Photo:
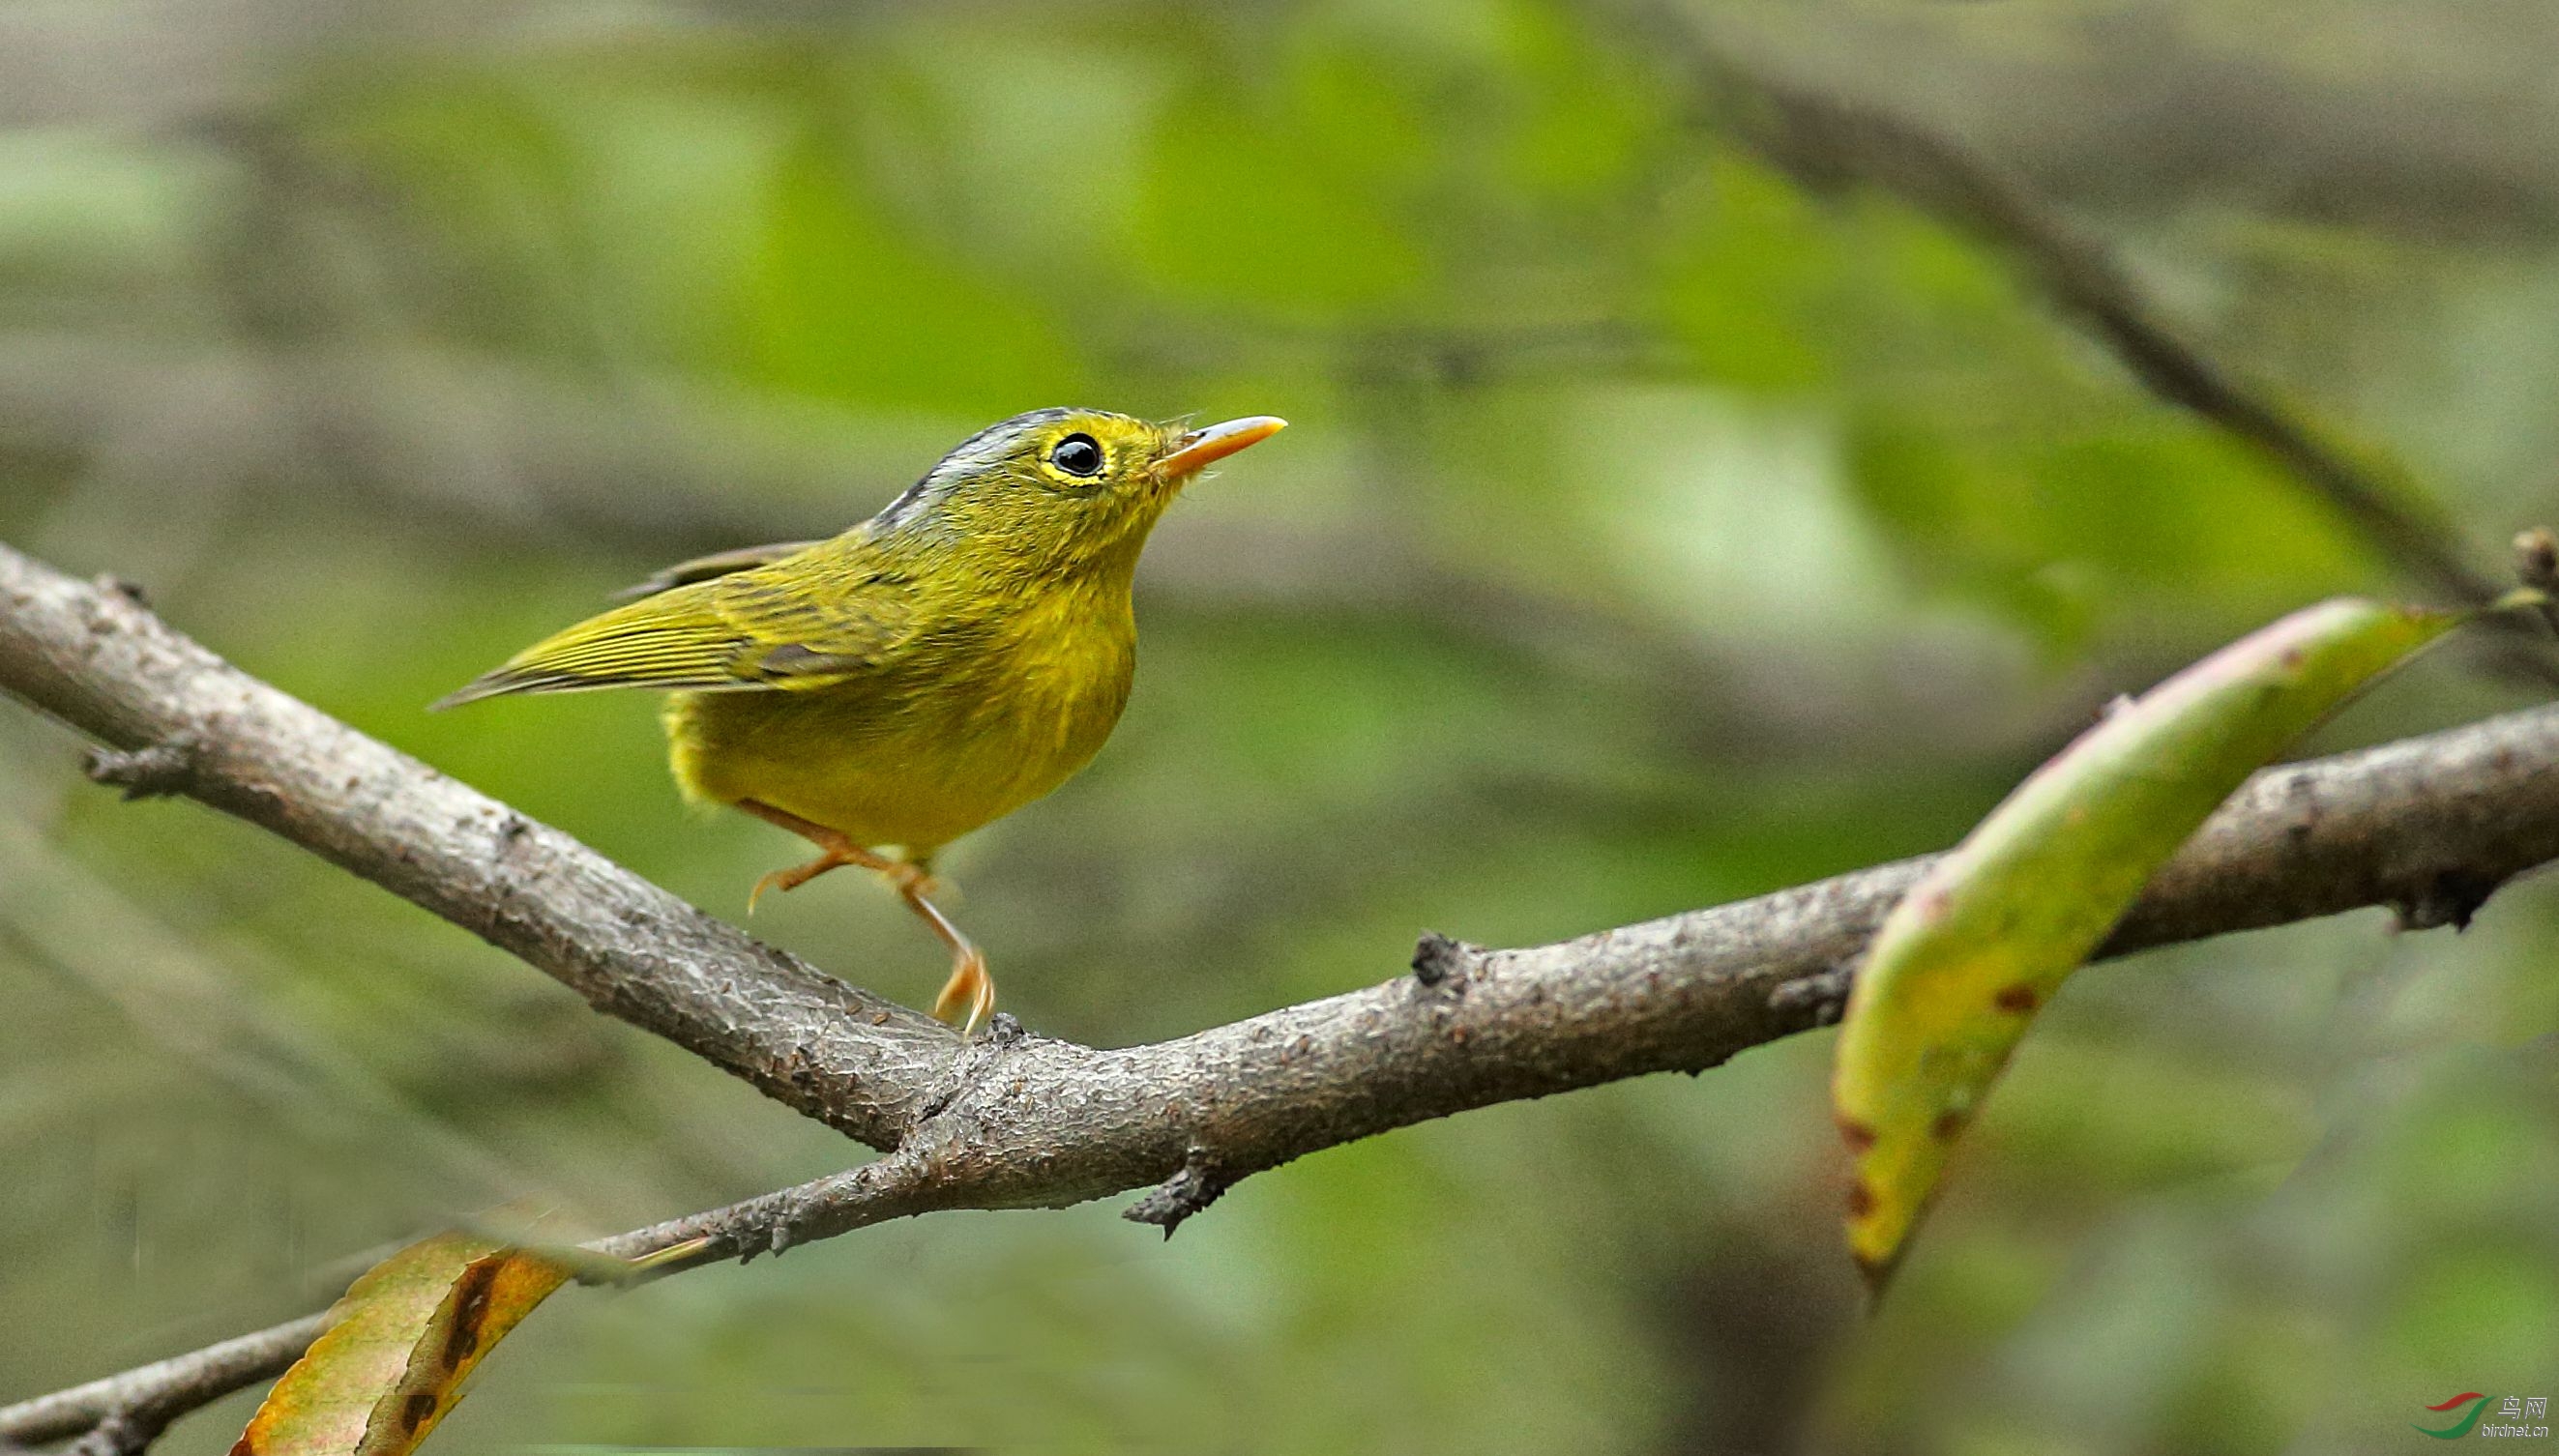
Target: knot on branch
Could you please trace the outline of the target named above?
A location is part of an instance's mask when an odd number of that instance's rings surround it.
[[[982,1084],[991,1070],[1029,1045],[1034,1039],[1017,1017],[1008,1012],[995,1012],[978,1035],[962,1044],[945,1080],[922,1103],[910,1127],[919,1127],[941,1117],[975,1088]],[[891,1019],[891,1012],[881,1011],[872,1018],[874,1024],[884,1024]]]
[[[813,1203],[809,1186],[803,1185],[777,1200],[766,1226],[761,1232],[760,1248],[757,1233],[751,1226],[736,1231],[733,1237],[737,1245],[737,1255],[741,1263],[751,1262],[760,1252],[778,1257],[800,1240],[800,1226]],[[867,1166],[847,1174],[857,1189],[862,1181]]]
[[[132,751],[92,748],[87,756],[83,772],[92,782],[121,789],[126,801],[183,794],[193,786],[198,745],[190,735],[179,734]]]
[[[1419,940],[1411,961],[1414,976],[1423,987],[1433,990],[1447,985],[1453,991],[1461,992],[1464,979],[1485,954],[1482,947],[1427,931]]]
[[[2399,930],[2420,931],[2450,926],[2459,931],[2467,929],[2476,913],[2502,883],[2502,877],[2462,869],[2449,869],[2436,873],[2414,896],[2393,902]]]
[[[138,607],[149,608],[149,600],[145,588],[137,582],[111,573],[102,573],[93,578],[93,583],[99,590],[120,597]]]
[[[138,1456],[149,1448],[169,1423],[166,1415],[132,1408],[118,1408],[109,1412],[89,1431],[64,1450],[61,1456]]]
[[[2522,585],[2546,592],[2559,593],[2559,536],[2546,526],[2535,526],[2519,533],[2513,540],[2516,574]]]
[[[1209,1207],[1239,1180],[1216,1166],[1205,1148],[1193,1144],[1186,1152],[1183,1165],[1175,1174],[1123,1213],[1128,1220],[1161,1227],[1167,1240],[1183,1221]]]
[[[1784,1015],[1805,1017],[1807,1026],[1833,1025],[1841,1019],[1855,978],[1855,962],[1839,962],[1819,971],[1782,981],[1769,992],[1767,1003],[1770,1010]]]

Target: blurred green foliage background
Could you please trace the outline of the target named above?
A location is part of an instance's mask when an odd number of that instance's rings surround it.
[[[2000,254],[1868,187],[1808,188],[1744,144],[1701,55],[1901,115],[1987,157],[2101,238],[2197,344],[2386,459],[2482,543],[2552,514],[2559,365],[2559,15],[2537,1],[2289,0],[2238,9],[2182,0],[1814,0],[1660,9],[1525,0],[897,5],[70,0],[0,8],[0,537],[72,569],[137,579],[171,620],[249,669],[553,823],[724,917],[800,846],[742,817],[688,817],[666,781],[649,703],[606,694],[423,715],[420,705],[661,563],[704,549],[832,531],[869,512],[977,425],[1052,402],[1295,423],[1176,508],[1140,576],[1144,668],[1122,731],[1087,775],[949,860],[1013,1010],[1040,1032],[1109,1044],[1162,1037],[1395,974],[1419,930],[1523,944],[1712,903],[1948,843],[2105,700],[2320,594],[2412,588],[2295,479],[2143,390]],[[1493,1109],[1323,1154],[1249,1182],[1166,1244],[1114,1210],[938,1217],[626,1294],[561,1297],[494,1360],[440,1449],[978,1444],[1028,1451],[2193,1453],[2403,1449],[2421,1406],[2462,1390],[2559,1394],[2559,896],[2515,886],[2466,935],[2394,936],[2379,912],[2147,956],[2074,981],[2026,1045],[1882,1317],[1868,1322],[1839,1240],[1824,1033],[1714,1070]],[[124,804],[81,782],[70,733],[0,710],[0,1399],[35,1393],[308,1309],[387,1243],[517,1195],[607,1232],[834,1169],[859,1150],[614,1022],[471,938],[249,829],[181,803]],[[836,878],[766,907],[756,933],[911,1003],[940,983],[940,952],[871,885]],[[2536,696],[2456,652],[2395,679],[2322,735],[2326,750],[2463,720]],[[179,1426],[162,1450],[225,1450],[247,1396]]]

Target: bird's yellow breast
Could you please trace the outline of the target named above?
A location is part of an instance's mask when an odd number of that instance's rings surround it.
[[[671,699],[666,714],[674,773],[689,799],[725,803],[750,799],[838,831],[862,846],[898,846],[918,858],[1055,789],[1092,759],[1116,724],[1130,689],[1134,660],[1134,618],[1124,583],[1049,591],[1002,614],[948,622],[926,631],[875,665],[820,687],[679,693]]]

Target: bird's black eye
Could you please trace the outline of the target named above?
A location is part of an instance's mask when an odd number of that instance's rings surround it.
[[[1065,437],[1052,448],[1049,459],[1058,469],[1072,476],[1089,479],[1100,475],[1104,467],[1104,452],[1092,436],[1079,432]]]

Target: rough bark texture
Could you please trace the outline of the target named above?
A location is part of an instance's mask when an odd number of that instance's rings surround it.
[[[0,546],[0,685],[109,745],[93,773],[134,793],[181,793],[264,826],[487,938],[578,990],[600,1009],[674,1041],[890,1155],[860,1169],[592,1245],[625,1256],[702,1238],[681,1265],[755,1254],[932,1209],[1060,1206],[1159,1184],[1129,1215],[1170,1230],[1243,1178],[1310,1151],[1459,1110],[1661,1071],[1694,1071],[1834,1017],[1868,936],[1927,861],[1917,859],[1536,948],[1487,950],[1426,936],[1408,975],[1163,1043],[1109,1051],[1027,1035],[1006,1016],[967,1048],[936,1023],[847,986],[693,910],[578,844],[238,671],[163,624],[116,584],[76,581]],[[2417,926],[2461,923],[2507,877],[2559,856],[2559,707],[2257,775],[2151,885],[2104,954],[2381,905]],[[0,1441],[84,1429],[120,1409],[110,1381],[0,1411]]]
[[[560,831],[538,823],[238,670],[162,623],[118,584],[78,582],[0,546],[0,686],[105,743],[89,772],[133,796],[182,794],[264,827],[483,937],[570,986],[599,1009],[683,1046],[783,1101],[876,1147],[890,1146],[952,1064],[953,1039],[935,1022],[843,984],[708,916],[611,863]]]

